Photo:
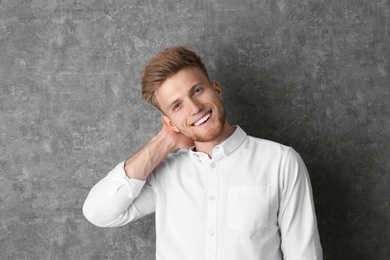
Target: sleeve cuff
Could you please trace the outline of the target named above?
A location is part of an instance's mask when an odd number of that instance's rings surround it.
[[[120,188],[124,186],[128,188],[130,198],[134,198],[137,197],[147,180],[132,179],[127,176],[125,171],[124,168],[124,162],[120,162],[112,171],[110,171],[108,175],[116,180],[117,180],[117,185],[113,185],[110,189],[107,190],[107,194],[108,196],[112,196],[117,193]]]

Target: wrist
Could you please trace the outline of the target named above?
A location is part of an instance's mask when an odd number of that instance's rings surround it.
[[[159,144],[159,148],[166,151],[167,153],[168,154],[173,151],[177,149],[177,139],[169,132],[164,130],[163,128],[153,139]]]

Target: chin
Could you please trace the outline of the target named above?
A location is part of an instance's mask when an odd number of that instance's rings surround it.
[[[215,126],[206,130],[206,132],[202,133],[192,133],[194,134],[187,137],[191,138],[193,141],[198,142],[210,142],[218,138],[220,135],[223,129],[224,125],[222,122],[217,122],[219,123]]]

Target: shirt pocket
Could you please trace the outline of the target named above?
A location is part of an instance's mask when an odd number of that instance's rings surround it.
[[[248,186],[230,187],[228,193],[228,218],[227,223],[229,227],[238,231],[251,235],[260,229],[267,227],[268,223],[270,207],[270,188],[266,184],[261,186]]]

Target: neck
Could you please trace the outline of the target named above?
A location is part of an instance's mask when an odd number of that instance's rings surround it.
[[[209,158],[212,158],[212,152],[213,148],[223,142],[229,137],[232,135],[235,129],[234,129],[226,120],[223,128],[221,132],[217,138],[209,142],[195,142],[195,147],[197,152],[202,152],[208,154]]]

